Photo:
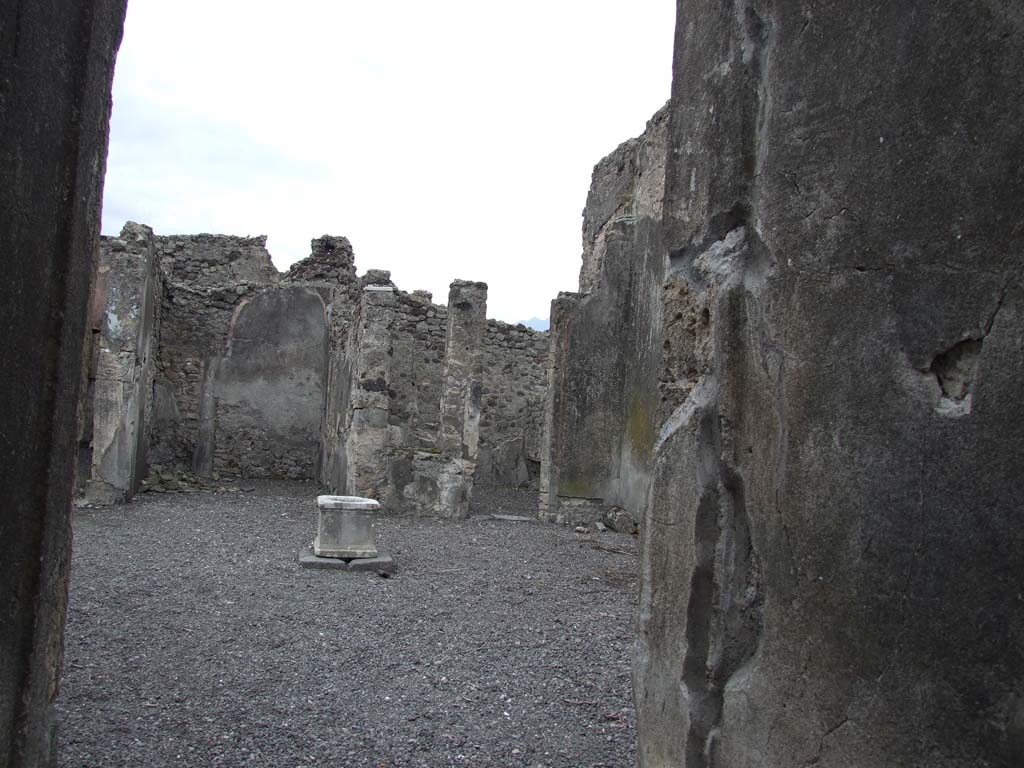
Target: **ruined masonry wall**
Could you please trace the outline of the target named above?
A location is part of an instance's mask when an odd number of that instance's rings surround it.
[[[387,272],[368,272],[349,338],[346,358],[339,367],[345,382],[338,392],[338,407],[348,415],[338,445],[328,451],[336,459],[324,475],[330,488],[348,493],[374,495],[386,511],[453,517],[466,516],[471,489],[476,481],[518,483],[530,480],[529,461],[536,462],[540,430],[538,407],[544,396],[548,336],[523,327],[485,320],[486,285],[461,281],[453,282],[448,307],[433,305],[425,292],[404,293],[395,289]],[[506,464],[495,469],[493,455]],[[441,412],[447,413],[448,423],[441,424]]]
[[[664,182],[668,113],[664,108],[652,117],[644,134],[621,145],[595,167],[584,216],[580,293],[561,293],[551,308],[551,337],[540,473],[540,517],[573,524],[599,518],[610,506],[621,506],[638,519],[648,489],[657,421],[658,391],[651,373],[657,367],[662,335],[661,299],[665,260],[661,239],[661,210]]]
[[[544,400],[547,384],[549,334],[520,325],[512,325],[488,319],[483,339],[482,409],[480,423],[480,446],[476,475],[476,484],[518,485],[537,482],[540,466]]]
[[[242,301],[269,286],[277,284],[279,276],[266,249],[264,237],[252,238],[201,234],[186,236],[157,236],[156,247],[164,280],[161,329],[154,396],[154,427],[150,455],[150,463],[192,466],[199,447],[207,452],[199,458],[212,468],[214,380],[234,312]],[[205,392],[207,403],[206,412],[202,407]]]
[[[91,407],[83,410],[84,441],[89,447],[87,464],[79,469],[89,472],[85,493],[90,502],[105,504],[130,500],[145,475],[153,412],[152,395],[156,364],[156,340],[159,335],[161,282],[156,265],[153,231],[143,225],[127,224],[118,238],[103,238],[93,298],[90,341],[91,357],[86,398]]]
[[[273,268],[263,238],[205,235],[155,237],[148,228],[129,223],[125,232],[144,232],[155,281],[151,287],[161,331],[148,333],[158,350],[148,360],[141,389],[153,398],[137,398],[148,418],[135,419],[99,396],[90,397],[89,405],[100,404],[100,430],[90,429],[91,443],[106,448],[116,436],[119,455],[126,452],[122,431],[138,421],[149,435],[149,462],[159,470],[152,481],[173,489],[183,469],[202,476],[318,478],[329,488],[378,497],[387,510],[425,509],[416,499],[431,498],[430,510],[439,511],[440,486],[450,491],[444,504],[466,511],[479,446],[485,446],[489,482],[525,482],[537,453],[537,404],[543,381],[544,335],[485,319],[486,285],[456,281],[452,289],[459,320],[452,329],[452,311],[432,303],[430,293],[398,291],[386,271],[371,270],[358,279],[351,245],[346,238],[324,236],[311,242],[311,255],[282,275]],[[134,289],[145,289],[138,270],[121,265],[110,278]],[[407,500],[414,464],[431,476]],[[125,249],[124,236],[103,241],[108,252]],[[134,451],[144,469],[146,439]],[[483,382],[483,358],[487,358],[487,382]],[[99,481],[103,467],[97,465],[92,474]],[[95,297],[104,311],[107,297]],[[97,361],[104,348],[97,342]]]
[[[398,429],[392,444],[394,450],[433,450],[436,442],[441,394],[441,378],[444,359],[446,325],[448,313],[445,307],[432,304],[427,296],[398,291],[393,344],[393,371],[391,386],[395,393],[389,415],[389,424]]]
[[[242,303],[236,311],[218,370],[216,385],[216,419],[212,470],[250,477],[312,478],[316,470],[325,393],[329,334],[325,309],[331,298],[331,288],[281,283]]]

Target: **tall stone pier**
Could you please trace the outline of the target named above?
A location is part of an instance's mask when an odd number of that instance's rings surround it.
[[[390,405],[392,354],[392,337],[397,301],[394,287],[386,285],[366,285],[363,291],[353,330],[353,342],[348,347],[352,351],[347,410],[349,419],[345,447],[346,466],[345,487],[347,495],[385,499],[389,492],[388,457],[389,442],[388,437]]]
[[[148,227],[128,222],[118,238],[105,241],[101,251],[96,296],[102,300],[94,311],[95,358],[91,471],[85,494],[90,502],[103,504],[127,501],[137,490],[145,474],[151,420],[160,289],[155,260],[153,231]]]
[[[659,360],[662,317],[659,308],[664,276],[664,254],[660,238],[668,114],[664,108],[653,116],[642,135],[625,142],[595,166],[584,212],[583,251],[578,293],[561,293],[551,304],[551,337],[541,463],[540,515],[541,519],[573,524],[598,520],[610,506],[621,507],[637,520],[650,482],[658,392],[654,371]]]
[[[5,338],[0,348],[0,559],[0,766],[19,768],[55,764],[53,703],[58,691],[70,550],[70,504],[75,472],[79,391],[83,376],[82,353],[97,248],[114,63],[125,15],[125,0],[64,0],[51,3],[4,3],[0,8],[0,245],[5,270],[0,285],[0,324]]]
[[[643,522],[640,615],[635,681],[641,767],[748,768],[763,766],[966,768],[1024,766],[1024,432],[1024,131],[1024,16],[1019,2],[776,0],[679,0],[663,224],[668,255],[664,306],[675,323],[665,326],[659,377],[671,372],[673,405],[658,432],[652,484]]]
[[[419,456],[413,470],[431,477],[438,489],[437,512],[440,516],[457,519],[468,517],[478,454],[482,397],[482,345],[486,322],[487,287],[486,283],[457,280],[449,286],[448,317],[437,445],[441,458]]]
[[[452,457],[475,461],[478,453],[481,400],[482,357],[481,352],[486,322],[487,283],[456,280],[450,286],[448,305],[448,316],[439,428],[437,447],[440,452]]]

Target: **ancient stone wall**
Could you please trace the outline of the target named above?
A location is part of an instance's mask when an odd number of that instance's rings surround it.
[[[125,231],[145,231],[160,261],[152,291],[159,299],[159,342],[155,378],[145,369],[153,394],[149,455],[157,471],[152,489],[174,488],[178,473],[189,468],[200,476],[319,478],[327,488],[379,498],[385,510],[465,516],[482,434],[491,482],[522,482],[529,479],[529,461],[538,455],[536,406],[544,385],[545,335],[486,320],[486,285],[455,281],[449,307],[433,305],[430,293],[398,291],[385,270],[371,270],[357,279],[352,248],[347,239],[325,236],[312,241],[312,254],[280,276],[270,262],[264,239],[209,235],[154,237],[148,229],[129,224]],[[91,431],[103,435],[130,432],[135,421],[126,408],[104,406],[102,386],[89,399],[103,425]],[[141,271],[125,263],[110,271],[112,280],[139,293],[146,289]],[[487,387],[492,394],[483,430],[481,426],[484,358],[489,364]],[[124,251],[124,236],[109,240],[108,251]],[[102,318],[109,302],[97,296]],[[101,473],[97,470],[91,487],[100,487]]]
[[[551,305],[551,340],[540,475],[540,517],[571,523],[595,519],[610,505],[624,507],[639,515],[649,483],[658,396],[652,375],[660,353],[661,323],[660,309],[664,264],[660,225],[668,112],[663,109],[651,119],[643,136],[624,143],[595,167],[583,222],[583,261],[580,277],[580,293],[562,293]]]
[[[337,446],[326,450],[335,459],[324,476],[328,487],[351,494],[374,496],[386,511],[457,518],[467,516],[473,484],[478,476],[477,455],[487,448],[488,482],[529,482],[528,456],[537,454],[540,430],[536,410],[543,397],[546,368],[546,334],[485,319],[486,285],[455,280],[447,307],[431,304],[429,293],[403,293],[392,285],[388,273],[373,270],[364,279],[363,295],[350,331],[345,359],[338,367],[343,383],[337,390],[336,409],[347,416],[337,434]],[[503,475],[494,468],[492,445],[501,447],[500,458],[508,463]],[[484,392],[490,392],[491,404],[485,404]]]
[[[324,442],[325,464],[320,479],[328,488],[369,495],[371,484],[385,510],[398,510],[398,496],[394,495],[395,478],[402,475],[402,455],[435,448],[438,424],[447,309],[431,303],[431,294],[420,291],[406,293],[395,288],[386,270],[371,270],[360,280],[362,299],[355,310],[347,342],[336,350],[335,380],[327,407],[328,417],[336,419],[327,430]],[[368,421],[368,414],[353,414],[351,410],[366,408],[365,401],[381,412]],[[363,469],[349,480],[349,468],[354,460]],[[375,436],[367,443],[358,433],[366,428]],[[357,457],[348,453],[350,447],[361,455]],[[376,350],[383,350],[387,357],[381,357]],[[353,393],[360,404],[354,406]],[[351,432],[354,421],[357,433]]]
[[[329,339],[326,308],[332,295],[330,287],[281,284],[259,293],[240,304],[233,317],[216,381],[216,422],[213,467],[215,472],[247,477],[314,478],[319,457]]]
[[[391,385],[395,318],[398,302],[395,288],[391,285],[370,284],[363,287],[361,300],[350,330],[343,370],[346,380],[341,395],[345,418],[339,461],[339,486],[329,486],[334,490],[344,489],[344,494],[368,497],[378,500],[384,509],[394,509],[392,485],[389,481],[390,447],[389,421],[392,393]]]
[[[84,493],[90,502],[107,504],[129,500],[137,490],[146,472],[148,447],[151,435],[153,407],[152,396],[156,367],[156,348],[159,335],[161,284],[156,261],[153,231],[145,226],[128,223],[117,238],[102,238],[93,305],[89,386],[86,396],[90,406],[82,423],[88,424],[88,479]]]
[[[158,464],[182,464],[208,476],[213,470],[216,415],[216,379],[232,319],[239,305],[265,288],[278,283],[279,276],[265,247],[265,237],[252,238],[202,234],[175,236],[158,236],[156,240],[164,286],[161,331],[158,353],[158,371],[154,391],[155,408],[153,438],[150,450],[151,462]]]
[[[363,295],[350,332],[347,357],[343,369],[348,373],[348,384],[341,396],[347,417],[343,435],[343,469],[331,487],[353,494],[375,497],[386,511],[428,515],[440,514],[440,492],[436,477],[439,458],[440,415],[444,393],[444,371],[449,335],[449,309],[431,304],[429,294],[406,294],[395,289],[387,272],[371,271],[364,280]]]
[[[480,420],[480,443],[475,482],[479,484],[510,485],[536,484],[539,476],[545,393],[547,388],[548,348],[549,334],[520,325],[512,325],[488,319],[483,338],[482,410]]]
[[[392,445],[408,450],[434,450],[438,428],[448,309],[431,303],[429,294],[409,294],[398,290],[393,343],[393,373],[391,385],[394,392],[389,415],[389,424],[398,430]]]
[[[635,679],[640,765],[733,768],[786,765],[948,768],[1024,765],[1024,609],[1019,595],[1024,558],[1024,441],[1015,426],[1024,420],[1024,303],[1020,254],[1024,248],[1024,96],[1024,17],[1017,2],[967,4],[943,0],[859,3],[744,0],[731,4],[679,0],[663,227],[669,264],[664,306],[666,354],[658,370],[664,402],[642,539],[640,626]]]
[[[343,369],[351,322],[359,302],[360,286],[357,278],[352,245],[347,238],[325,235],[311,241],[311,255],[293,265],[282,279],[286,283],[317,285],[330,288],[330,292],[321,294],[327,302],[326,308],[329,336],[323,398],[323,412],[319,440],[319,455],[314,476],[326,485],[338,471],[339,450],[342,442],[346,413],[339,406],[343,401],[341,394],[347,382]]]
[[[114,64],[125,13],[125,0],[80,0],[60,3],[5,3],[0,6],[0,180],[0,249],[5,263],[0,288],[0,325],[5,337],[0,349],[0,633],[0,766],[19,768],[56,765],[54,704],[59,687],[71,546],[70,505],[75,473],[75,450],[89,300],[96,265]]]
[[[325,412],[325,396],[331,371],[327,362],[343,355],[356,281],[352,249],[347,239],[325,236],[312,241],[312,254],[281,276],[273,266],[263,238],[205,235],[156,237],[164,288],[157,377],[154,387],[154,426],[150,461],[157,465],[184,465],[203,477],[215,474],[250,477],[315,478],[328,417],[337,415]]]

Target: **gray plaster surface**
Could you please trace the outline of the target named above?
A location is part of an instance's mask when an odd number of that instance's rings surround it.
[[[595,548],[600,545],[636,552],[635,539],[611,533],[590,539],[546,522],[515,525],[488,519],[487,514],[533,515],[536,493],[497,490],[477,494],[470,519],[458,522],[383,516],[378,541],[401,567],[393,578],[303,569],[296,562],[296,551],[316,533],[315,485],[254,481],[257,491],[245,494],[145,494],[125,507],[77,512],[64,672],[58,710],[61,767],[104,766],[411,766],[618,768],[634,764],[634,730],[629,673],[637,556]]]
[[[125,13],[125,0],[81,0],[74,2],[32,4],[0,3],[0,179],[0,253],[5,261],[0,288],[0,323],[5,339],[0,348],[0,492],[0,616],[0,766],[50,765],[52,699],[59,671],[70,552],[69,508],[75,477],[76,436],[79,432],[79,389],[83,371],[83,342],[98,239],[114,64]]]
[[[1024,17],[1019,3],[964,4],[946,0],[859,3],[749,0],[733,4],[679,0],[665,183],[664,234],[669,263],[659,377],[665,379],[651,485],[641,531],[643,556],[636,682],[640,767],[735,768],[798,766],[822,768],[1018,768],[1024,764],[1024,538],[1024,378],[1024,289],[1020,261],[1024,217],[1024,92]]]

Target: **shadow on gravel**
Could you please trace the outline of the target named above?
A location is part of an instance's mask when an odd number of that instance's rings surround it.
[[[415,518],[381,518],[380,542],[397,560],[400,572],[393,577],[298,568],[295,552],[313,538],[316,522],[314,484],[253,482],[253,492],[146,495],[126,508],[77,510],[64,674],[59,701],[60,766],[373,766],[537,766],[625,768],[635,763],[629,656],[633,632],[637,562],[635,539],[610,532],[583,536],[557,525],[494,520],[489,514],[532,515],[536,496],[524,491],[480,489],[471,520],[457,523]]]

